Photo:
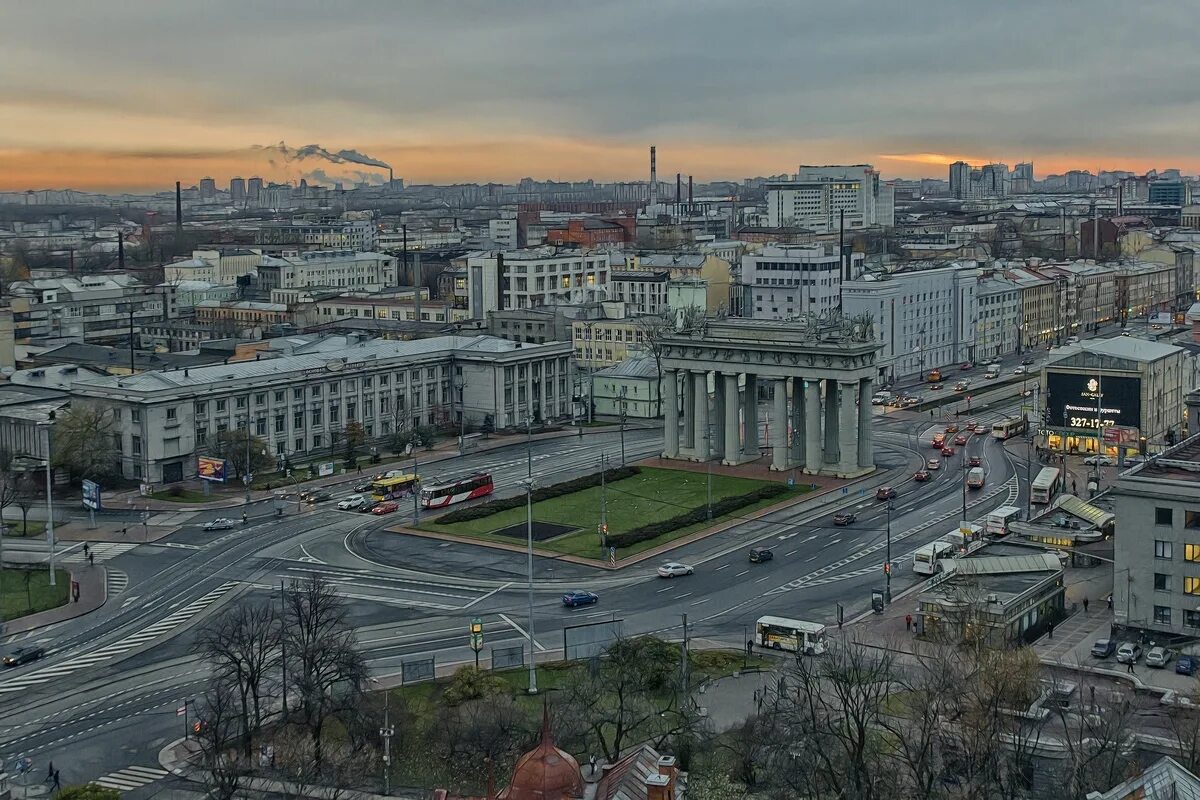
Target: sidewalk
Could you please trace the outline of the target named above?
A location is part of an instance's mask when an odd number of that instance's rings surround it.
[[[101,607],[107,601],[107,570],[102,566],[80,566],[69,572],[69,580],[78,580],[80,588],[80,601],[70,602],[56,608],[20,617],[6,623],[4,627],[4,636],[21,633],[85,615]]]
[[[213,490],[213,501],[196,504],[179,503],[151,498],[134,491],[102,493],[104,507],[159,511],[190,512],[240,507],[245,504],[246,493],[240,484],[226,488]],[[369,463],[369,457],[359,457],[363,479],[375,473],[410,467],[416,458],[418,467],[458,457],[460,453],[455,438],[442,441],[431,450],[417,450],[412,456],[384,458],[377,464]],[[273,499],[277,492],[292,492],[338,485],[359,477],[357,472],[338,472],[331,476],[298,482],[271,490],[252,490],[250,494],[251,502]],[[615,426],[598,427],[569,428],[531,436],[534,442],[565,438],[575,438],[595,434],[616,432]],[[476,446],[468,450],[467,454],[482,453],[524,443],[527,437],[521,433],[479,440]],[[202,481],[193,480],[174,484],[193,491],[202,490]],[[652,425],[637,425],[626,423],[625,432],[654,429]],[[340,463],[341,458],[331,456],[328,460]]]

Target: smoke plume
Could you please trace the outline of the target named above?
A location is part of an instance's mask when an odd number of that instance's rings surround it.
[[[388,169],[392,168],[389,164],[351,149],[344,149],[336,152],[332,152],[317,144],[311,144],[296,148],[291,148],[281,141],[277,144],[263,146],[255,145],[254,149],[278,152],[286,162],[302,161],[311,158],[319,158],[336,164],[351,163]]]

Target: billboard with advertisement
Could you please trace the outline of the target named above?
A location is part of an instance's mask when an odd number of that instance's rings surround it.
[[[82,482],[82,492],[83,506],[91,510],[101,510],[101,493],[99,484],[85,478]]]
[[[322,477],[333,476],[335,469],[335,462],[323,462],[318,465],[318,476]]]
[[[1078,430],[1094,430],[1098,427],[1106,428],[1113,427],[1140,429],[1141,415],[1140,378],[1104,376],[1099,374],[1071,373],[1048,371],[1045,392],[1048,417],[1047,422],[1050,427]]]
[[[198,457],[198,465],[197,472],[200,479],[217,482],[225,482],[227,477],[227,469],[228,465],[226,460],[220,458],[204,456]]]

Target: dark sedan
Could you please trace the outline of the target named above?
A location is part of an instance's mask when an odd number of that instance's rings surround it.
[[[851,524],[856,521],[856,515],[852,513],[840,513],[833,516],[833,524],[836,526],[846,526]]]
[[[569,608],[573,608],[597,603],[599,598],[597,594],[589,591],[581,590],[574,590],[566,593],[562,596],[562,601],[563,605]]]
[[[3,658],[3,663],[5,667],[14,667],[26,664],[41,659],[45,653],[44,649],[39,647],[22,647],[14,650]]]

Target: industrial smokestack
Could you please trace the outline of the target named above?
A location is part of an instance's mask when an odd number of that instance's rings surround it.
[[[125,269],[125,255],[123,241],[123,232],[118,232],[118,261],[119,269],[123,272]]]
[[[74,275],[75,271],[75,253],[74,249],[69,249],[69,273]]]
[[[1098,205],[1093,202],[1093,215],[1092,258],[1099,263],[1099,220],[1100,218]]]
[[[504,310],[505,275],[504,270],[504,256],[502,252],[498,252],[496,259],[496,310]],[[486,321],[486,312],[483,317]]]
[[[657,203],[657,183],[656,160],[656,147],[652,145],[650,149],[650,204],[653,208]]]
[[[421,321],[422,312],[421,307],[421,288],[423,284],[423,271],[421,265],[421,254],[419,250],[414,253],[414,280],[413,284],[414,288],[414,321],[418,323]]]
[[[688,213],[694,213],[693,194],[693,177],[689,174],[688,185]]]
[[[177,238],[181,238],[182,234],[182,211],[181,188],[181,183],[176,180],[175,188],[176,222],[176,230]]]
[[[1123,183],[1118,184],[1116,214],[1117,217],[1123,216]]]
[[[682,201],[681,173],[677,172],[676,179],[676,194],[675,201],[677,208],[676,207],[677,214]]]
[[[388,183],[389,189],[392,188],[394,181],[394,173],[393,169],[389,166],[389,181]]]

